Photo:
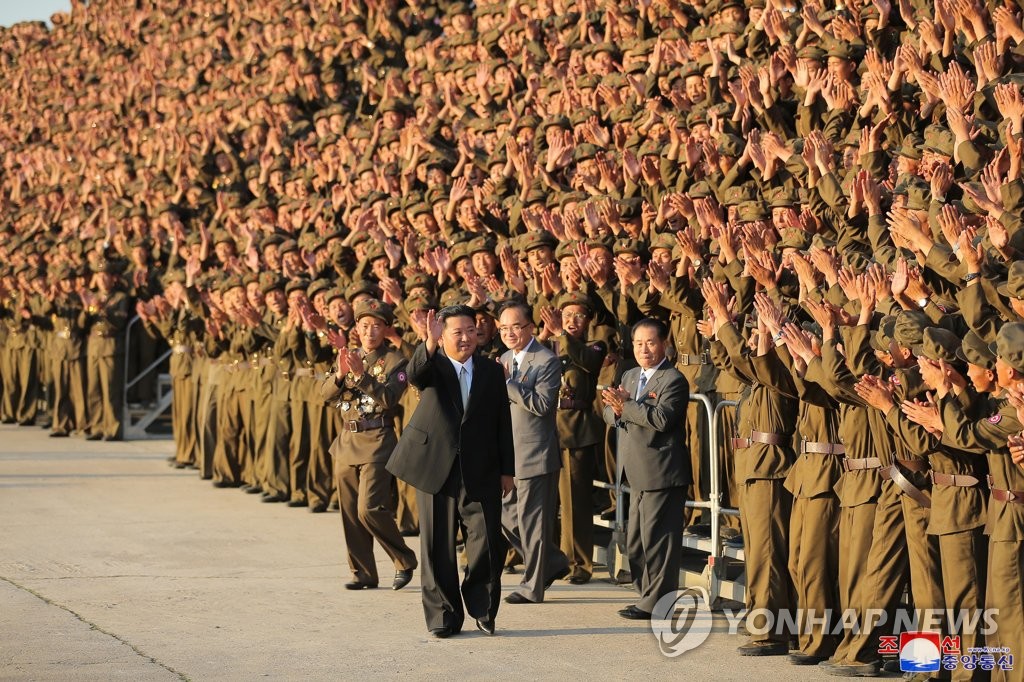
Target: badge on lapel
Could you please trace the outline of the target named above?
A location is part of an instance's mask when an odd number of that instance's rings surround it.
[[[653,392],[649,392],[651,393],[648,393],[647,398],[653,400],[657,399],[657,394]]]

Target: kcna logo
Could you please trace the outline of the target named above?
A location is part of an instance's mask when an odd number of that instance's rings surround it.
[[[662,654],[667,657],[675,657],[696,648],[705,642],[712,630],[713,620],[708,592],[703,588],[695,587],[666,594],[657,602],[653,610],[650,623]]]

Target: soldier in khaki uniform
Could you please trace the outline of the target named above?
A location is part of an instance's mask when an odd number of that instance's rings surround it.
[[[561,507],[561,550],[569,560],[569,583],[586,584],[593,574],[593,487],[597,466],[597,448],[604,436],[603,421],[593,408],[597,393],[597,379],[607,351],[605,342],[586,339],[592,315],[592,302],[583,292],[567,292],[558,299],[558,309],[542,309],[543,329],[538,339],[550,345],[562,363],[561,387],[559,391],[556,424],[562,461],[558,488]]]
[[[55,269],[54,276],[57,281],[57,291],[53,306],[52,320],[54,329],[50,350],[54,389],[52,427],[51,437],[65,437],[76,431],[83,430],[86,425],[84,342],[83,329],[78,326],[82,305],[80,299],[74,290],[75,273],[68,265]]]
[[[86,400],[89,419],[87,440],[120,440],[122,436],[122,418],[124,361],[123,332],[128,320],[128,300],[126,294],[115,289],[116,279],[116,265],[109,261],[100,261],[94,269],[97,288],[95,292],[84,289],[79,292],[84,308],[79,317],[79,325],[87,331],[87,379]]]
[[[321,392],[325,401],[331,401],[342,414],[342,431],[331,446],[344,531],[353,579],[344,586],[352,590],[375,588],[379,581],[373,553],[373,539],[378,541],[395,564],[396,572],[392,587],[397,590],[407,585],[417,564],[414,552],[407,547],[398,530],[394,517],[393,478],[384,468],[397,442],[394,421],[394,411],[407,384],[404,369],[407,361],[398,351],[385,348],[384,327],[393,323],[393,315],[390,309],[376,299],[363,299],[354,307],[361,348],[338,350],[337,372],[322,383]]]

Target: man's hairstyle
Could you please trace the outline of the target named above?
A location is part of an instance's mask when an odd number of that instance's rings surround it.
[[[530,306],[526,303],[520,300],[512,299],[504,303],[498,308],[497,315],[500,319],[501,314],[508,310],[519,310],[522,314],[524,319],[529,323],[533,323],[533,315]]]
[[[633,325],[630,336],[634,336],[639,329],[644,328],[651,328],[655,330],[660,340],[664,341],[668,339],[669,334],[669,330],[666,324],[660,320],[648,317],[641,320]]]
[[[459,317],[466,317],[476,323],[476,313],[473,308],[466,305],[451,305],[440,309],[435,318],[445,326],[448,319]]]

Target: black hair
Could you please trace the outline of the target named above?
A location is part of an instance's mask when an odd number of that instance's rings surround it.
[[[498,309],[496,313],[496,317],[500,317],[505,311],[518,309],[529,323],[533,323],[533,312],[528,304],[518,299],[513,299],[503,303]]]
[[[645,327],[655,329],[660,341],[667,341],[669,334],[669,330],[666,324],[658,319],[649,317],[641,320],[633,325],[631,332],[631,336],[636,334],[637,330]]]
[[[448,319],[459,317],[465,317],[476,323],[476,311],[472,308],[466,305],[450,305],[440,309],[437,314],[436,319],[444,325]]]

